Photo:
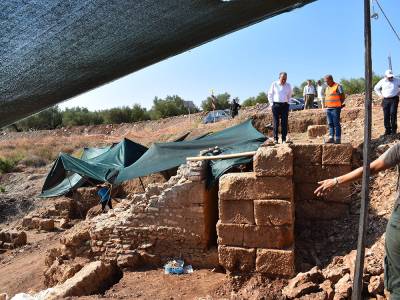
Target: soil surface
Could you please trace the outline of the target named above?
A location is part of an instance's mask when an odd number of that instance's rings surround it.
[[[194,273],[178,276],[164,274],[162,269],[124,272],[123,278],[103,295],[86,296],[81,299],[283,299],[281,291],[288,281],[282,279],[272,280],[258,275],[246,277],[230,275],[212,270],[195,270]],[[189,138],[223,129],[238,123],[250,116],[270,113],[262,106],[257,106],[240,112],[239,118],[214,124],[201,124],[201,114],[171,118],[152,122],[143,122],[135,124],[107,125],[58,129],[54,131],[41,131],[22,133],[7,132],[0,135],[0,155],[26,147],[27,142],[31,148],[38,148],[44,145],[56,154],[68,145],[68,153],[74,153],[84,146],[101,146],[127,137],[148,146],[155,141],[171,141],[190,130]],[[356,248],[359,215],[360,211],[360,183],[353,183],[353,189],[351,211],[345,218],[332,221],[318,221],[296,226],[296,263],[297,271],[306,271],[315,266],[326,268],[338,257],[345,255]],[[21,248],[0,253],[0,292],[6,292],[10,296],[20,292],[37,292],[44,289],[43,278],[45,251],[57,245],[62,232],[45,233],[32,230],[28,232],[28,245]],[[51,166],[49,159],[46,166],[36,167],[20,165],[10,173],[0,175],[0,185],[6,190],[0,194],[0,229],[20,229],[21,218],[30,211],[48,205],[48,200],[37,198],[45,177]],[[367,239],[368,250],[377,265],[382,265],[384,252],[383,247],[385,228],[392,209],[396,186],[397,174],[396,170],[388,170],[372,177],[370,185],[371,193]],[[386,149],[400,139],[399,135],[385,137],[381,136],[384,131],[382,111],[376,99],[373,107],[372,158],[376,158]],[[354,160],[362,161],[363,120],[362,113],[346,119],[342,124],[343,142],[349,142],[359,150]],[[291,112],[289,122],[312,118],[317,114],[323,114],[322,110]],[[289,137],[296,143],[320,143],[323,138],[309,139],[306,132],[292,132]],[[363,95],[356,95],[349,98],[345,110],[363,105]],[[136,182],[130,182],[131,191],[141,190],[141,186]],[[161,179],[154,176],[147,178],[148,182]]]
[[[0,255],[0,293],[3,292],[11,296],[17,293],[25,292],[36,292],[45,289],[44,280],[44,262],[46,250],[54,247],[58,244],[58,240],[59,233],[43,233],[31,231],[27,231],[27,239],[29,243],[23,247],[14,250],[8,251]]]

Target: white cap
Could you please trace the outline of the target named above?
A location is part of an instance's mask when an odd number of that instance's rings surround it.
[[[385,71],[385,77],[389,78],[394,76],[392,70],[389,69]]]

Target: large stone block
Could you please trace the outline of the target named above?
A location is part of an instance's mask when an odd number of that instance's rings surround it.
[[[349,210],[349,206],[346,204],[334,202],[328,202],[324,201],[312,200],[311,201],[307,200],[308,201],[298,201],[296,204],[296,220],[300,221],[309,219],[314,220],[326,220],[342,218],[348,214]]]
[[[47,299],[61,299],[66,297],[90,295],[105,290],[117,281],[121,276],[118,270],[113,265],[104,263],[100,261],[95,261],[87,264],[71,278],[70,278],[60,285],[56,285],[49,293]]]
[[[218,244],[221,245],[238,246],[242,246],[243,244],[244,228],[242,224],[225,224],[220,222],[222,221],[218,221],[217,226]]]
[[[350,165],[351,163],[353,148],[351,144],[326,144],[322,146],[322,163],[325,165]]]
[[[54,229],[54,220],[52,219],[40,219],[39,224],[39,229],[45,231],[53,231]]]
[[[222,223],[246,224],[255,224],[254,217],[254,208],[253,201],[245,200],[232,201],[220,200],[219,203],[219,217]]]
[[[265,225],[261,226],[251,225],[244,225],[243,246],[251,248],[285,248],[291,246],[293,243],[294,239],[293,226],[269,226]]]
[[[10,235],[11,241],[14,245],[15,247],[19,247],[26,244],[27,242],[27,236],[25,232],[23,231],[10,231]]]
[[[293,156],[292,149],[287,146],[271,146],[267,147],[260,147],[254,157],[254,171],[257,176],[292,176],[293,172]]]
[[[266,199],[292,199],[293,193],[293,185],[291,177],[258,177],[252,172],[246,172],[242,173],[233,173],[227,174],[221,177],[219,187],[219,200],[243,200]]]
[[[292,202],[284,200],[254,200],[254,216],[256,225],[270,225],[274,226],[283,225],[289,225],[293,224],[294,219],[294,215],[292,207]],[[237,202],[235,201],[228,201],[231,202]]]
[[[316,183],[323,180],[343,175],[351,171],[351,165],[324,165],[302,166],[296,165],[294,168],[294,175],[293,179],[295,183]]]
[[[288,277],[293,275],[295,271],[294,260],[294,251],[292,248],[288,250],[268,249],[257,249],[256,258],[256,271],[262,273],[273,275],[282,276],[286,276]]]
[[[327,132],[327,126],[325,125],[309,125],[307,129],[307,133],[309,138],[316,138],[325,135]]]
[[[243,248],[239,247],[235,247],[219,246],[218,249],[219,264],[227,270],[231,272],[253,272],[255,269],[256,249]]]
[[[23,218],[22,223],[22,227],[29,229],[32,229],[33,228],[32,217],[27,216]]]
[[[351,188],[350,184],[343,184],[338,187],[331,192],[326,195],[321,197],[317,197],[314,193],[319,184],[315,183],[299,183],[295,184],[295,202],[297,203],[300,201],[315,200],[331,202],[346,203],[351,203]]]
[[[318,165],[322,164],[322,145],[320,144],[292,144],[291,147],[293,151],[293,159],[294,165]]]

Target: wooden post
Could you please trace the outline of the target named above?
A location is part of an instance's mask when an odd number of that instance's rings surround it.
[[[187,156],[187,161],[200,161],[209,160],[226,159],[233,158],[250,156],[254,156],[256,153],[256,151],[248,151],[250,152],[246,152],[227,154],[223,155],[207,156],[188,157]]]
[[[365,253],[365,244],[368,221],[369,191],[370,163],[370,158],[371,124],[371,119],[372,115],[371,111],[372,87],[372,70],[371,47],[371,27],[370,4],[370,0],[364,0],[364,31],[365,53],[365,105],[364,128],[363,161],[362,191],[361,194],[361,205],[358,237],[357,246],[357,253],[354,276],[353,289],[351,300],[362,300],[363,280],[364,259]]]
[[[138,177],[141,185],[143,189],[144,193],[145,192],[145,188],[143,183],[141,177]]]

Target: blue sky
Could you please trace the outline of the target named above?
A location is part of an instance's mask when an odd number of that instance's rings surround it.
[[[60,104],[60,108],[79,106],[95,110],[104,109],[119,106],[131,106],[136,103],[150,109],[154,96],[163,97],[176,94],[187,100],[191,100],[198,105],[209,95],[212,88],[217,93],[227,92],[243,100],[268,89],[271,82],[276,79],[280,71],[286,71],[288,75],[288,82],[293,85],[299,85],[307,78],[317,79],[329,73],[336,79],[356,77],[363,77],[364,70],[363,0],[319,0],[302,8],[275,17],[238,31],[136,72]],[[400,44],[375,3],[375,9],[379,15],[379,20],[372,20],[372,33],[373,69],[378,74],[383,74],[388,65],[387,56],[391,52],[394,74],[400,74]],[[400,32],[400,21],[398,14],[400,5],[399,0],[378,0],[396,29]]]

